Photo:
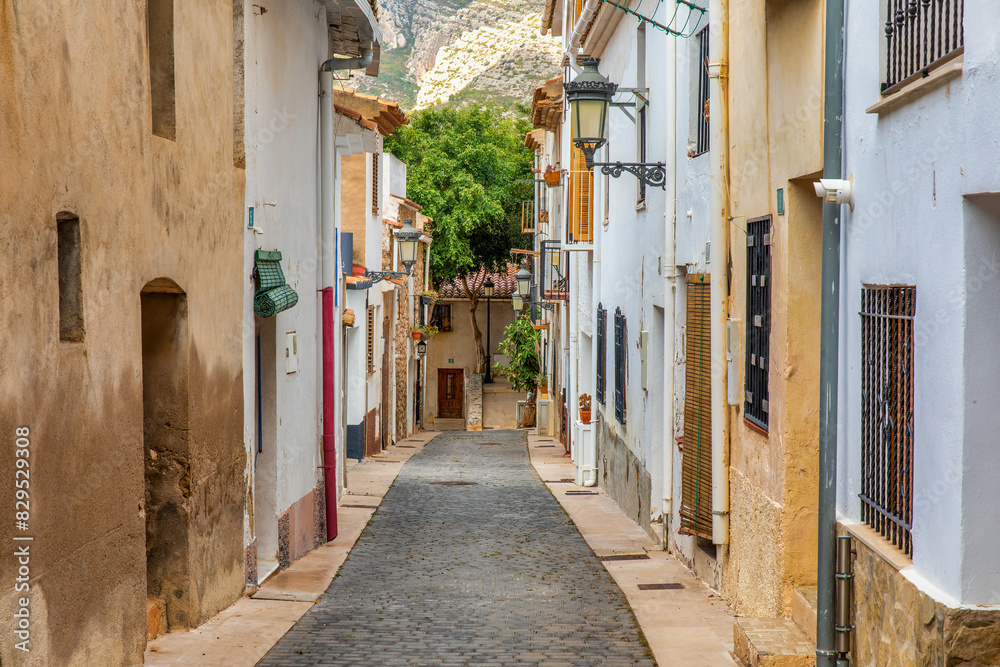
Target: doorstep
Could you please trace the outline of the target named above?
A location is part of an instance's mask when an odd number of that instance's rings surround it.
[[[657,525],[657,539],[652,538],[621,512],[613,500],[596,487],[582,487],[562,481],[575,478],[574,464],[563,455],[563,447],[551,448],[552,439],[539,437],[535,428],[528,431],[529,454],[536,471],[625,595],[628,602],[658,664],[673,667],[715,667],[736,665],[733,655],[733,612],[717,592],[710,589],[677,559],[662,549],[661,527]]]
[[[187,665],[205,667],[253,667],[324,593],[374,513],[404,464],[438,433],[425,431],[413,435],[377,456],[365,460],[347,470],[347,487],[341,496],[338,514],[339,535],[335,540],[311,551],[285,569],[269,577],[251,597],[244,597],[198,628],[166,634],[148,643],[144,658],[144,665]],[[405,443],[406,449],[398,448]]]
[[[786,619],[738,618],[734,624],[734,635],[735,653],[744,667],[814,667],[816,658],[814,644],[797,625],[794,621]]]

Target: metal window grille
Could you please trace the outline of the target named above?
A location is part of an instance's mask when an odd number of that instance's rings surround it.
[[[747,259],[746,342],[744,409],[745,418],[764,429],[768,429],[769,405],[769,386],[768,379],[769,365],[771,260],[770,253],[771,217],[767,216],[747,221]]]
[[[372,214],[377,215],[379,210],[379,165],[380,153],[374,152],[372,158]]]
[[[885,78],[881,87],[884,94],[890,93],[895,88],[912,80],[926,75],[928,70],[951,56],[958,54],[964,45],[964,0],[883,0],[885,4]]]
[[[710,333],[710,276],[706,274],[687,274],[686,285],[685,369],[682,463],[682,490],[680,510],[680,533],[711,539],[712,535],[711,380]]]
[[[709,150],[710,144],[710,127],[709,118],[710,96],[708,60],[709,62],[709,31],[707,27],[698,33],[697,37],[698,43],[698,86],[697,107],[693,110],[697,119],[696,128],[697,128],[695,156],[703,154]]]
[[[913,485],[913,413],[914,323],[916,296],[914,286],[865,286],[862,291],[862,488],[861,499],[862,520],[906,554],[912,555],[911,531],[913,519],[912,505]]]
[[[626,415],[626,392],[627,362],[627,330],[625,316],[621,313],[621,309],[617,307],[615,315],[615,415],[619,423],[624,424]]]
[[[374,356],[375,338],[374,330],[375,320],[375,306],[368,306],[367,311],[367,344],[366,348],[367,358],[367,370],[369,374],[373,374],[375,370]]]
[[[597,380],[596,394],[597,400],[600,404],[604,405],[606,401],[605,397],[606,355],[606,335],[607,311],[599,303],[597,313],[597,366],[596,370]]]

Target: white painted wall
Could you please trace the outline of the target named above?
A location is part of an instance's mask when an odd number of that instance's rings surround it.
[[[257,248],[281,250],[286,281],[300,294],[297,306],[277,315],[276,386],[277,442],[263,442],[263,447],[277,447],[276,512],[280,513],[312,490],[320,478],[321,447],[320,340],[318,287],[323,250],[319,248],[318,119],[319,67],[327,55],[328,39],[320,3],[276,0],[263,15],[256,14],[247,2],[245,18],[245,137],[247,158],[245,204],[255,210],[255,225],[264,229],[263,236],[245,230],[244,263],[245,284],[243,354],[244,358],[245,441],[249,457],[248,476],[253,480],[253,457],[256,453],[256,395],[253,296],[255,285],[249,279],[253,266],[253,253]],[[285,335],[286,331],[297,331],[299,371],[291,375],[285,373]],[[248,544],[252,539],[248,524],[245,533]]]
[[[857,209],[852,213],[844,208],[841,318],[838,508],[842,521],[860,521],[861,427],[861,378],[860,299],[862,284],[912,284],[917,286],[915,369],[914,376],[915,412],[913,567],[908,575],[940,599],[971,603],[1000,603],[1000,519],[988,508],[994,498],[1000,463],[995,444],[1000,433],[996,407],[1000,375],[989,340],[995,335],[1000,219],[994,200],[966,196],[1000,191],[1000,125],[996,121],[1000,43],[994,26],[1000,25],[1000,4],[986,0],[968,0],[965,21],[966,46],[964,75],[940,88],[927,91],[905,105],[879,116],[864,111],[879,98],[880,17],[877,3],[850,2],[847,21],[845,144],[845,172],[855,174]]]

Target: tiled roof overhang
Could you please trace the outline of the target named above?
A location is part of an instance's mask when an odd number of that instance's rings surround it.
[[[348,109],[368,121],[372,122],[383,136],[387,136],[393,133],[401,126],[409,123],[409,119],[396,103],[384,100],[376,96],[368,95],[348,90],[334,90],[334,103],[339,108]]]
[[[531,116],[533,127],[540,128],[553,132],[561,125],[563,113],[563,84],[562,77],[556,77],[548,80],[543,84],[535,88],[532,105]]]

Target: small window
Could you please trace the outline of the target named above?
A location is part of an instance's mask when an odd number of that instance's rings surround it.
[[[79,218],[68,213],[61,213],[57,216],[59,316],[60,340],[67,342],[84,342],[84,327],[81,274],[81,244]]]
[[[905,554],[912,555],[911,531],[913,522],[914,378],[914,324],[916,300],[915,286],[864,286],[861,297],[862,337],[862,444],[861,519]]]
[[[691,158],[706,153],[710,147],[710,99],[709,58],[709,28],[707,27],[696,34],[692,46],[694,57],[691,70],[691,98],[692,102],[691,115],[692,120],[691,124],[693,145],[689,154]]]
[[[152,115],[152,134],[171,140],[176,139],[174,25],[174,0],[147,0],[147,37]]]
[[[367,309],[367,348],[366,352],[367,356],[367,368],[369,374],[373,374],[375,370],[374,349],[375,351],[375,306],[370,305]]]
[[[627,333],[626,318],[618,307],[615,316],[615,413],[617,421],[624,425],[626,417],[626,390],[627,368]]]
[[[770,258],[771,217],[767,216],[749,221],[747,225],[747,260],[746,273],[747,290],[746,313],[746,363],[744,405],[744,418],[767,431],[769,420],[769,382],[770,292]]]
[[[452,331],[451,308],[451,304],[437,304],[434,308],[431,318],[430,325],[435,327],[442,332],[448,332]]]
[[[606,350],[606,335],[607,311],[599,303],[597,314],[597,367],[596,371],[597,379],[596,396],[599,403],[605,405]]]

